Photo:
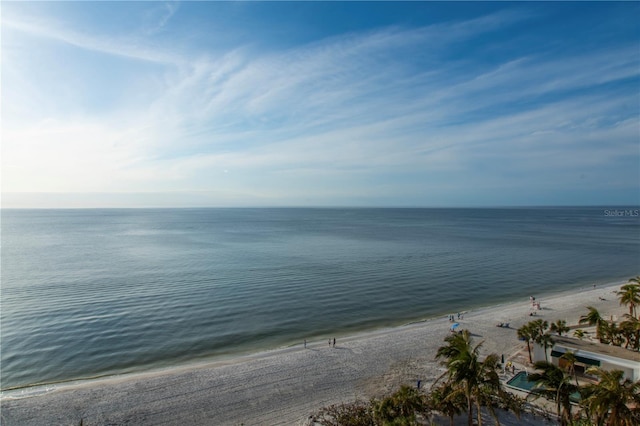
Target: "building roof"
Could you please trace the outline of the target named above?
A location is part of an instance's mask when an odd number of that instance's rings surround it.
[[[578,350],[615,357],[621,359],[640,362],[640,352],[637,352],[621,347],[572,338],[564,336],[553,336],[556,345],[560,345],[574,350]]]

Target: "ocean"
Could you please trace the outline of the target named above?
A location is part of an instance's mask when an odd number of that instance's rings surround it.
[[[640,274],[640,220],[637,207],[458,209],[152,209],[1,210],[1,386],[2,390],[140,371],[241,354],[341,336],[516,300],[527,301],[529,296],[621,281]]]

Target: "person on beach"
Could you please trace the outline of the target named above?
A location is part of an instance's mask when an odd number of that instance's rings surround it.
[[[336,344],[336,340],[334,337],[333,339],[333,346],[334,348]]]
[[[304,348],[308,347],[307,346],[307,342],[305,338],[304,343]]]

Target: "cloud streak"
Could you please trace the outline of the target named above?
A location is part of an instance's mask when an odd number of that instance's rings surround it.
[[[637,134],[639,110],[637,102],[640,58],[634,43],[560,55],[525,50],[503,55],[498,60],[482,61],[475,57],[448,58],[457,46],[507,29],[537,17],[520,11],[503,11],[474,18],[418,27],[391,26],[333,36],[289,48],[258,49],[250,45],[229,46],[224,52],[205,51],[175,54],[180,48],[102,38],[57,27],[50,22],[29,23],[10,19],[3,21],[11,30],[95,52],[163,64],[163,71],[155,81],[156,92],[130,93],[131,98],[152,99],[146,104],[124,104],[98,117],[80,116],[35,123],[3,131],[9,163],[3,170],[3,187],[10,192],[153,192],[161,190],[196,193],[242,194],[258,202],[296,204],[303,199],[321,203],[345,202],[350,194],[359,194],[371,203],[405,193],[409,204],[426,203],[425,190],[442,197],[441,188],[463,188],[469,181],[482,190],[490,191],[492,186],[542,188],[557,175],[566,179],[568,191],[577,183],[570,176],[586,175],[595,181],[618,167],[622,158],[638,158]],[[164,32],[179,9],[170,3],[155,20],[148,33]],[[224,196],[222,204],[238,197]]]
[[[24,19],[7,17],[3,14],[2,25],[6,30],[13,31],[39,38],[66,44],[85,50],[137,60],[165,64],[180,64],[183,60],[180,55],[147,45],[141,40],[129,37],[116,37],[108,38],[96,36],[82,32],[78,32],[64,26],[42,18]],[[165,24],[158,24],[159,29]],[[171,18],[167,15],[165,22]]]

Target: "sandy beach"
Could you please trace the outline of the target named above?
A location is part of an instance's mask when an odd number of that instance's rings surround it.
[[[226,425],[287,425],[304,424],[311,413],[325,405],[382,395],[393,390],[402,383],[415,384],[419,378],[428,387],[444,370],[434,359],[436,351],[450,331],[450,320],[446,316],[398,327],[338,338],[334,348],[327,340],[302,342],[298,346],[274,350],[228,360],[177,367],[148,373],[134,374],[4,393],[1,402],[2,425],[80,425],[155,425],[207,424]],[[503,354],[508,360],[525,345],[517,340],[516,329],[532,319],[542,318],[551,322],[561,318],[574,325],[589,305],[597,307],[603,316],[620,316],[626,309],[620,306],[614,293],[621,284],[578,289],[551,296],[535,295],[542,308],[534,317],[529,316],[531,305],[528,296],[517,302],[466,312],[459,321],[461,328],[469,329],[478,341],[485,340],[481,352]],[[495,327],[500,322],[509,323],[509,328]]]

